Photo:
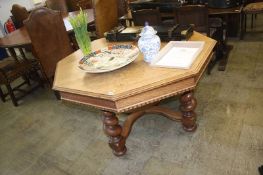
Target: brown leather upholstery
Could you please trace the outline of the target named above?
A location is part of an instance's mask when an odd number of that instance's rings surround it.
[[[62,12],[63,15],[66,15],[68,12],[68,8],[66,2],[66,0],[46,0],[46,6],[51,9],[54,10],[56,10]]]
[[[26,9],[26,8],[17,4],[14,4],[12,7],[11,12],[15,21],[14,21],[16,29],[17,28],[19,28],[23,26],[23,21],[28,18],[29,14],[29,13]]]
[[[154,9],[141,9],[143,10],[132,11],[132,15],[133,21],[135,26],[144,26],[146,21],[149,25],[152,26],[160,25],[162,24],[161,15],[159,11],[160,10]]]
[[[104,33],[107,31],[111,30],[113,27],[117,26],[118,22],[118,12],[117,1],[115,0],[94,0],[93,2],[95,22],[97,36],[100,38],[104,37]]]
[[[18,106],[18,100],[22,98],[24,96],[29,93],[33,90],[40,85],[42,86],[42,82],[37,72],[37,64],[35,64],[35,62],[25,60],[21,60],[17,61],[8,59],[3,59],[5,60],[0,61],[0,85],[5,85],[8,93],[4,93],[0,86],[0,96],[2,101],[5,102],[6,100],[5,96],[9,95],[14,105],[14,106]],[[36,79],[39,83],[34,87],[28,90],[22,89],[20,88],[26,84],[30,85],[30,78],[34,75]],[[23,78],[24,80],[23,82],[19,84],[14,87],[11,86],[12,82],[19,78]],[[15,95],[15,91],[19,91],[20,95],[16,94]]]
[[[58,12],[45,8],[40,8],[33,11],[30,15],[28,19],[24,23],[32,42],[34,53],[37,59],[39,59],[42,69],[42,71],[47,79],[51,85],[52,84],[57,62],[59,61],[73,52],[70,42],[69,37],[66,31],[62,17],[60,12]]]
[[[188,6],[183,6],[175,10],[175,12],[174,19],[175,23],[184,24],[194,24],[194,30],[195,30],[202,33],[207,33],[209,36],[208,17],[208,9],[206,6],[202,5],[186,5]]]

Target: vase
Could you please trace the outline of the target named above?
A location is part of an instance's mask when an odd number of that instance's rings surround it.
[[[141,52],[143,53],[144,59],[145,62],[149,63],[151,62],[153,58],[155,58],[158,53],[160,49],[160,40],[159,36],[156,35],[157,32],[153,29],[153,27],[147,25],[147,23],[145,27],[144,27],[139,35],[141,36],[138,41],[138,46]]]
[[[84,56],[85,56],[91,53],[91,42],[88,32],[75,32],[75,37],[78,45]]]

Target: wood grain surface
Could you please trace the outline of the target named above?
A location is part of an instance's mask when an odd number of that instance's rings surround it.
[[[202,51],[194,62],[191,68],[187,70],[151,67],[145,61],[144,63],[142,54],[132,63],[120,69],[108,73],[92,74],[84,72],[78,68],[78,62],[83,56],[80,50],[75,52],[59,62],[57,66],[53,88],[55,90],[60,91],[63,99],[90,105],[101,109],[105,109],[110,111],[121,112],[135,108],[161,100],[192,89],[195,87],[211,56],[212,51],[217,41],[195,32],[190,40],[195,41],[206,41]],[[92,42],[92,51],[107,46],[109,43],[105,39],[100,39]],[[162,43],[162,48],[165,44],[167,43]]]

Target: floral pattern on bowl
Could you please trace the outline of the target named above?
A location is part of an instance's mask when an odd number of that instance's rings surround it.
[[[96,51],[91,53],[88,55],[83,57],[79,62],[79,68],[89,73],[99,73],[112,71],[118,69],[127,65],[132,62],[137,58],[139,54],[139,50],[136,46],[128,44],[123,44],[125,45],[109,45],[109,46]]]

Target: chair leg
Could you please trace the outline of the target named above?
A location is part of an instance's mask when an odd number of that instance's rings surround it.
[[[251,14],[251,29],[253,29],[253,24],[254,18],[254,14]]]
[[[37,69],[34,73],[38,82],[39,86],[43,88],[44,88],[44,83],[41,77],[37,71]]]
[[[245,25],[244,23],[244,32],[246,32],[247,20],[247,15],[245,13],[244,18],[245,18],[244,21]]]
[[[28,84],[29,87],[31,84],[29,77],[28,78],[25,74],[25,76],[23,76],[24,81]]]
[[[61,100],[61,96],[59,92],[58,91],[54,91],[54,95],[56,96],[57,100]]]
[[[207,75],[210,75],[212,70],[215,65],[217,60],[216,57],[216,50],[214,51],[215,53],[213,57],[209,63],[207,67]]]
[[[12,89],[10,84],[6,84],[6,87],[10,96],[11,99],[14,105],[14,106],[18,106],[18,104]]]
[[[0,86],[0,97],[3,102],[7,101],[5,99],[5,98],[4,94]]]
[[[259,167],[258,170],[260,174],[261,175],[263,175],[263,165]]]
[[[19,48],[19,51],[21,55],[24,60],[28,60],[27,59],[24,52],[22,48]]]
[[[241,13],[241,19],[240,32],[240,38],[238,39],[242,40],[243,39],[244,31],[244,24],[245,16],[244,18],[245,14]]]

